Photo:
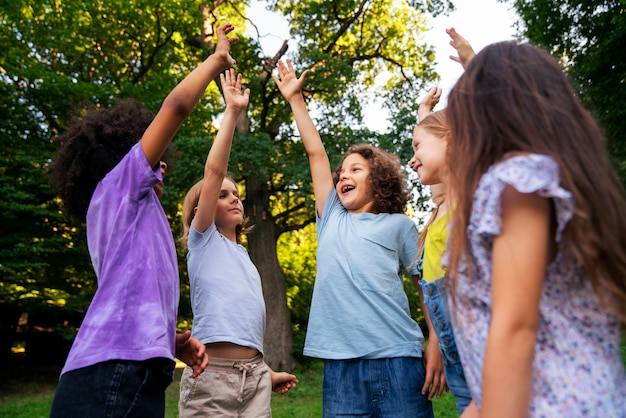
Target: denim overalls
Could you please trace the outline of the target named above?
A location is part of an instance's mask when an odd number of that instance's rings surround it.
[[[450,392],[454,395],[459,416],[472,400],[470,392],[466,382],[449,317],[447,305],[444,277],[442,277],[430,282],[420,278],[419,282],[423,293],[424,301],[429,313],[430,319],[438,339],[438,343],[443,360],[446,379]],[[421,275],[423,264],[423,249],[417,265]]]

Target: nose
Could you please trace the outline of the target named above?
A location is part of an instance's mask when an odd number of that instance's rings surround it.
[[[415,155],[410,159],[409,164],[415,171],[416,167],[415,169],[416,166],[416,159]]]

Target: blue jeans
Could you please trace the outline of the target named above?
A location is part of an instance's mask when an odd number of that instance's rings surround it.
[[[90,366],[65,373],[60,378],[54,398],[50,414],[51,418],[64,418],[83,417],[98,418],[129,417],[164,417],[165,411],[165,390],[172,381],[175,363],[170,360],[162,358],[156,358],[144,361],[131,361],[115,360],[98,363]]]
[[[458,352],[452,328],[450,323],[446,299],[446,293],[443,277],[431,282],[421,280],[420,283],[424,297],[424,302],[427,307],[432,324],[438,339],[438,343],[443,360],[446,379],[451,392],[455,397],[457,409],[459,416],[472,400],[470,392],[466,382],[460,358]]]
[[[425,377],[425,369],[421,358],[400,357],[398,358],[377,359],[325,360],[324,365],[323,398],[323,418],[348,417],[407,418],[433,418],[432,405],[427,396],[422,395],[421,391]]]

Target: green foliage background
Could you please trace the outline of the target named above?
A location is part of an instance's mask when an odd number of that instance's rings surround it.
[[[306,155],[294,127],[290,111],[269,75],[277,59],[291,58],[298,72],[311,68],[305,93],[333,165],[349,145],[360,142],[374,143],[408,161],[411,155],[410,138],[421,93],[438,79],[433,67],[434,49],[423,39],[428,17],[451,9],[451,1],[387,0],[267,1],[265,5],[288,21],[293,42],[269,57],[262,52],[258,37],[246,35],[248,1],[150,0],[0,0],[0,177],[0,214],[0,355],[9,353],[6,342],[14,334],[16,321],[24,311],[40,318],[41,325],[71,339],[97,285],[86,247],[84,226],[66,219],[61,203],[47,186],[46,168],[60,145],[54,140],[88,104],[111,106],[118,97],[133,97],[156,113],[169,91],[213,50],[214,30],[222,21],[233,21],[240,39],[231,49],[245,82],[252,92],[247,118],[235,137],[229,170],[242,188],[246,212],[259,228],[247,238],[250,254],[262,274],[271,317],[278,321],[269,325],[271,335],[284,335],[285,327],[296,332],[296,351],[306,324],[315,270],[314,207]],[[606,133],[608,146],[622,177],[626,180],[626,144],[622,136],[626,128],[626,25],[623,0],[537,0],[531,1],[501,0],[512,5],[519,14],[519,36],[551,51],[561,62],[575,84],[583,103],[593,111]],[[173,142],[180,157],[168,175],[163,203],[176,238],[180,233],[180,203],[185,192],[200,176],[223,106],[217,84],[212,84]],[[363,122],[363,109],[368,100],[377,97],[393,122],[386,132],[370,131]],[[181,279],[180,328],[189,328],[191,317],[184,253],[179,252]],[[413,175],[413,211],[424,207],[428,199]],[[289,334],[283,346],[270,348],[273,352],[291,352]],[[415,307],[413,284],[406,284]],[[415,319],[422,315],[414,308]]]

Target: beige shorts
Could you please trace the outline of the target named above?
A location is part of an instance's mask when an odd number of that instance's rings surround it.
[[[183,372],[180,385],[179,414],[180,418],[221,416],[219,417],[264,418],[271,417],[271,395],[272,387],[270,373],[260,354],[251,359],[227,359],[211,357],[207,367],[196,379],[192,378],[192,368],[186,367]]]

